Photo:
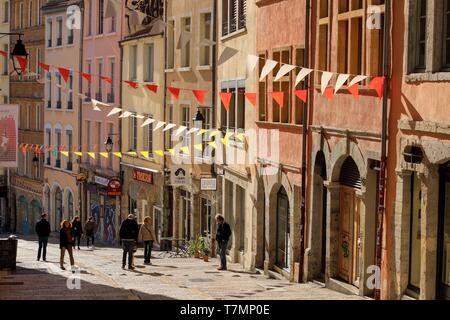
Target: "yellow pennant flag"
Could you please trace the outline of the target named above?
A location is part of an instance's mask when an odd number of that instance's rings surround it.
[[[108,152],[101,152],[99,153],[102,157],[107,158],[108,158]]]
[[[186,154],[189,154],[189,147],[187,146],[183,147],[181,147],[180,150]]]
[[[195,145],[194,146],[194,147],[196,150],[203,151],[203,145],[201,144],[197,144]]]
[[[215,150],[217,147],[216,143],[214,142],[216,141],[212,141],[207,143],[209,144],[208,145],[212,146]]]
[[[126,153],[128,154],[127,155],[133,156],[137,156],[137,152],[131,151]]]
[[[236,136],[242,143],[244,141],[245,135],[244,133],[238,133],[240,134],[236,134]]]
[[[116,157],[122,158],[122,153],[120,152],[113,152],[113,155],[118,156]]]
[[[168,152],[173,156],[175,153],[174,149],[168,149]]]
[[[214,131],[210,134],[210,138],[211,138],[221,133],[221,131],[220,130],[216,130]]]
[[[148,158],[149,158],[149,152],[147,151],[141,151],[140,153],[143,157]]]
[[[224,145],[228,147],[229,145],[229,137],[233,135],[233,133],[226,133],[224,138],[221,139],[221,141]]]
[[[163,156],[164,154],[163,150],[155,150],[154,153],[160,156]]]
[[[69,152],[65,151],[61,151],[60,153],[66,157],[70,156],[69,155]]]
[[[88,152],[88,154],[91,158],[96,159],[96,155],[95,152]]]
[[[81,152],[74,152],[74,154],[80,157],[84,154]]]
[[[197,134],[198,136],[203,134],[209,131],[208,129],[200,129],[198,133]]]

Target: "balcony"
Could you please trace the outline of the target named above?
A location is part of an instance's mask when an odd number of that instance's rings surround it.
[[[67,109],[72,110],[73,108],[73,101],[68,101],[67,104]]]
[[[50,110],[51,106],[51,102],[49,99],[47,102],[47,108],[49,108]]]
[[[71,162],[67,162],[66,166],[66,170],[68,171],[72,171],[73,169],[73,163]]]
[[[112,93],[108,93],[107,96],[107,103],[114,103],[115,99],[115,97],[114,92],[110,92]]]
[[[95,96],[96,98],[97,99],[95,100],[102,101],[102,93],[101,92],[97,92]]]
[[[62,46],[62,38],[57,38],[57,42],[56,45],[58,46]]]
[[[62,102],[59,100],[58,99],[56,106],[57,109],[61,109],[62,107]]]
[[[56,159],[55,166],[57,168],[61,168],[61,159]]]

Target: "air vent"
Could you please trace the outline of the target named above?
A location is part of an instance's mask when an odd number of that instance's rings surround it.
[[[362,185],[362,182],[360,174],[357,166],[353,159],[349,156],[344,162],[341,169],[340,180],[340,184],[346,186],[357,189],[361,189]]]

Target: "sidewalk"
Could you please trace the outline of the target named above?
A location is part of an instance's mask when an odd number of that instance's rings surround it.
[[[81,271],[73,276],[68,267],[66,271],[59,270],[59,247],[54,238],[48,246],[47,263],[36,261],[37,243],[33,241],[20,239],[17,260],[17,270],[13,272],[4,270],[0,271],[0,300],[11,299],[43,299],[47,300],[62,299],[123,299],[127,300],[192,299],[196,300],[213,299],[286,299],[290,300],[305,299],[323,300],[334,299],[361,299],[360,297],[345,295],[322,287],[314,283],[302,284],[293,284],[285,280],[269,279],[260,274],[245,272],[239,264],[229,264],[229,271],[217,271],[219,260],[214,258],[209,262],[191,258],[166,258],[164,252],[153,252],[152,266],[144,266],[142,249],[138,249],[135,260],[136,270],[122,270],[121,265],[122,250],[118,248],[97,248],[93,251],[83,248],[74,252],[75,263]],[[78,275],[81,289],[69,289],[66,282],[73,286]],[[69,259],[66,255],[66,268]]]

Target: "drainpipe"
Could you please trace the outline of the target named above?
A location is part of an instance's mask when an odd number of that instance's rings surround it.
[[[303,277],[304,273],[304,263],[305,241],[306,204],[306,186],[307,164],[307,146],[308,124],[308,108],[310,103],[310,99],[307,99],[307,103],[304,103],[302,113],[303,124],[302,127],[302,153],[301,176],[301,199],[300,244],[300,267],[299,278],[301,282],[306,281]],[[305,8],[305,43],[304,66],[309,68],[310,32],[310,23],[311,5],[310,1],[306,1]],[[305,87],[309,88],[309,78],[306,76],[305,83]]]
[[[80,38],[80,51],[79,70],[82,71],[83,61],[83,46],[84,40],[83,42],[84,32],[84,8],[83,1],[80,1],[79,3],[81,14]],[[79,128],[78,137],[79,145],[82,146],[82,120],[83,100],[79,96],[79,106],[78,104],[79,111],[78,130]],[[80,217],[80,221],[83,221],[83,212],[82,199],[82,187],[83,183],[78,183],[78,204],[79,210],[78,214]],[[83,93],[82,87],[83,83],[81,75],[79,77],[79,88]],[[80,172],[80,169],[77,170]]]
[[[389,103],[388,99],[390,83],[390,48],[391,41],[390,37],[391,29],[391,15],[392,9],[391,0],[386,0],[385,7],[384,40],[383,61],[383,73],[385,80],[383,91],[382,120],[382,135],[381,158],[378,201],[378,223],[376,237],[376,264],[380,273],[379,282],[380,286],[374,290],[374,296],[375,300],[381,300],[381,270],[382,248],[383,222],[384,218],[386,203],[385,195],[386,191],[386,176],[387,154],[387,148],[388,138],[387,134],[388,126],[388,113]]]
[[[167,34],[168,25],[164,29],[163,37],[164,47],[164,67],[163,65],[164,73],[164,90],[163,88],[164,96],[163,121],[165,121],[167,114],[166,115],[167,89],[167,74],[165,71],[167,60]],[[166,218],[166,213],[168,212],[168,208],[166,208],[166,172],[167,160],[164,154],[163,160],[162,177],[163,181],[162,190],[162,198],[163,218],[164,224],[169,224],[170,219],[169,214]],[[166,0],[164,2],[164,22],[167,23],[167,9],[168,1]],[[163,134],[163,150],[165,150],[166,140],[166,134]],[[169,228],[172,226],[168,225],[167,231],[167,235],[170,234]],[[162,235],[166,236],[165,234]]]

